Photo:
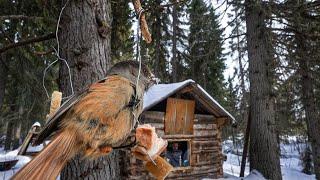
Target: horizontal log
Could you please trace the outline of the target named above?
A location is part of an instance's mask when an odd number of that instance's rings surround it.
[[[198,141],[194,142],[194,140],[192,143],[193,147],[199,149],[206,149],[207,147],[214,148],[222,148],[221,144],[222,143],[217,140],[213,140],[211,141]]]
[[[145,123],[162,123],[163,125],[165,117],[165,113],[164,112],[154,111],[148,111],[144,112],[141,116],[142,122]]]
[[[162,138],[169,139],[193,139],[200,138],[198,139],[205,138],[203,139],[209,138],[213,138],[213,139],[217,138],[213,135],[203,135],[199,134],[201,135],[166,135],[162,136]]]
[[[195,145],[208,146],[212,146],[221,147],[221,143],[218,141],[206,141],[208,140],[202,141],[194,140],[192,141],[193,145]]]
[[[202,124],[206,123],[207,124],[212,124],[213,122],[216,118],[214,115],[196,114],[195,115],[195,123],[199,123]]]
[[[210,173],[214,174],[220,171],[220,168],[216,169],[209,166],[208,167],[204,166],[205,167],[192,167],[192,171],[190,172],[184,172],[179,170],[175,170],[171,173],[168,175],[168,179],[174,178],[178,178],[185,177],[182,179],[188,179],[194,177],[198,177],[204,175],[208,175]]]
[[[219,153],[220,151],[216,149],[204,150],[194,150],[193,148],[192,153],[192,154],[207,153]]]
[[[143,113],[141,116],[142,122],[145,123],[164,123],[165,117],[165,112],[155,111],[145,111],[147,112],[143,112]],[[194,117],[194,124],[217,124],[216,120],[220,119],[218,118],[217,118],[213,115],[199,114],[195,114]]]
[[[213,136],[217,137],[218,134],[220,134],[216,131],[194,131],[194,135],[197,136]]]
[[[213,168],[222,168],[222,160],[210,160],[212,161],[200,162],[199,162],[193,165],[193,167],[198,167],[209,166]]]

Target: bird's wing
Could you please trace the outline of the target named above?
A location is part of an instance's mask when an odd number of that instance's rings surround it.
[[[50,117],[49,118],[46,123],[43,127],[40,132],[37,136],[34,142],[34,145],[37,145],[41,143],[49,136],[55,131],[58,129],[58,126],[62,118],[69,109],[81,99],[81,97],[87,93],[87,90],[80,94],[75,95],[77,94],[71,96],[70,99],[63,103],[57,111]]]
[[[72,95],[67,101],[63,103],[57,111],[50,117],[49,118],[46,123],[37,136],[34,142],[32,143],[35,145],[37,145],[41,143],[49,136],[58,129],[58,125],[59,125],[62,118],[71,107],[72,107],[81,100],[81,98],[85,96],[88,92],[89,88],[86,88],[86,89],[79,93]],[[98,81],[97,83],[100,83],[105,81],[107,79],[105,78],[103,79]]]

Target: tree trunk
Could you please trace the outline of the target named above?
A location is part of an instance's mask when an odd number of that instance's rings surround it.
[[[5,88],[7,76],[7,68],[4,62],[4,57],[5,59],[4,53],[1,53],[0,56],[0,111],[1,113],[1,109],[4,102],[5,92]]]
[[[154,68],[154,72],[156,77],[160,77],[162,78],[161,72],[160,70],[160,66],[161,62],[160,62],[162,58],[161,57],[161,37],[162,39],[161,32],[161,22],[160,13],[156,13],[156,19],[153,30],[155,31],[155,36],[153,37],[155,45],[155,55]],[[156,0],[155,2],[156,6],[160,6],[161,2],[162,1]]]
[[[304,53],[308,52],[308,51],[305,45],[305,39],[300,37],[300,39],[298,34],[298,52],[301,56],[299,63],[301,76],[302,96],[302,101],[305,112],[305,116],[309,138],[312,148],[312,153],[314,165],[314,169],[316,176],[318,180],[320,179],[320,127],[320,122],[319,115],[317,111],[314,90],[313,83],[310,66],[309,57]]]
[[[177,9],[176,5],[173,5],[172,8],[172,26],[173,30],[172,39],[172,58],[171,62],[172,66],[172,82],[177,82],[177,67],[178,69],[177,62],[177,23],[178,19],[177,14]]]
[[[272,95],[272,75],[270,66],[273,56],[267,29],[264,21],[265,17],[263,10],[261,1],[250,0],[246,0],[246,17],[247,39],[249,63],[250,96],[250,111],[252,120],[251,124],[250,141],[250,170],[255,169],[262,173],[266,178],[275,180],[282,179],[280,166],[279,151],[279,146],[277,143],[275,128],[275,119],[274,98]]]
[[[59,32],[59,36],[61,51],[61,56],[67,60],[71,69],[71,73],[75,92],[78,92],[85,88],[90,84],[104,77],[105,77],[107,69],[109,68],[111,60],[110,54],[111,49],[110,44],[110,38],[111,10],[110,1],[106,0],[80,0],[76,1],[70,1],[63,12]],[[93,160],[81,159],[80,155],[71,160],[62,171],[60,179],[118,179],[120,175],[118,152],[114,151],[110,155]],[[65,96],[71,95],[71,91],[67,66],[61,62],[60,75],[60,80],[59,84],[61,90]]]
[[[13,132],[13,127],[14,129],[13,124],[13,122],[11,121],[7,123],[6,132],[6,136],[4,150],[6,151],[11,149],[12,138]]]

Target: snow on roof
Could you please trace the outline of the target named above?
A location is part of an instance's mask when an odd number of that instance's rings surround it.
[[[147,92],[146,91],[144,95],[143,110],[146,110],[155,105],[166,98],[175,93],[177,90],[182,88],[191,83],[194,83],[194,81],[190,79],[177,83],[164,84],[160,84],[154,85],[153,86],[149,88]]]
[[[196,84],[194,80],[190,79],[177,83],[163,84],[161,84],[153,85],[144,95],[143,110],[145,111],[167,98],[179,90],[191,84],[195,84],[196,86],[195,87],[201,91],[202,91],[206,98],[210,100],[212,104],[216,106],[233,121],[235,120],[233,116],[227,111],[213,98],[198,84]]]

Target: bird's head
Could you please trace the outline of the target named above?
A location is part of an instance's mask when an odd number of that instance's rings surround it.
[[[136,83],[137,77],[138,79],[139,69],[139,62],[137,61],[127,60],[129,61],[122,61],[117,63],[108,71],[107,75],[119,75],[124,77],[128,79],[134,83]],[[143,86],[142,89],[146,90],[150,87],[155,83],[156,83],[156,79],[154,75],[151,71],[146,65],[142,63],[141,66],[139,80],[139,86]]]

